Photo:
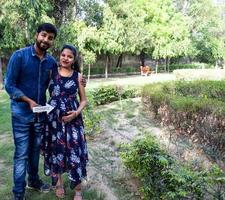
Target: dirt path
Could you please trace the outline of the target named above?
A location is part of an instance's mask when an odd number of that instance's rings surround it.
[[[117,102],[101,107],[101,112],[104,116],[104,120],[102,124],[103,128],[103,132],[93,140],[90,140],[88,144],[89,149],[89,153],[90,159],[88,173],[89,171],[89,182],[91,186],[105,194],[107,200],[126,200],[128,199],[133,200],[140,199],[139,192],[138,194],[136,180],[130,177],[130,175],[123,166],[119,157],[118,149],[118,145],[123,142],[128,142],[132,140],[139,132],[139,128],[135,125],[131,125],[131,120],[136,119],[137,116],[139,116],[139,107],[135,108],[134,113],[131,118],[127,118],[126,114],[128,114],[125,110],[127,106],[127,102],[123,102],[123,110],[121,110],[119,102]],[[132,102],[132,106],[136,106],[136,102]]]
[[[126,143],[132,141],[135,137],[144,133],[147,133],[155,135],[160,143],[171,152],[179,159],[186,160],[190,162],[196,162],[208,166],[210,163],[204,154],[193,146],[189,141],[183,140],[178,140],[174,143],[169,141],[170,136],[169,132],[161,128],[153,119],[146,117],[145,111],[144,113],[140,97],[135,99],[122,101],[122,110],[120,102],[113,103],[101,107],[101,112],[104,116],[104,121],[102,122],[103,132],[93,140],[89,140],[88,144],[89,146],[89,153],[90,159],[88,171],[89,173],[89,186],[105,194],[107,200],[133,200],[142,199],[138,191],[138,183],[129,173],[124,167],[119,157],[118,146],[121,143]]]

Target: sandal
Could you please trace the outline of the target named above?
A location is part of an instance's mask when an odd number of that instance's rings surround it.
[[[55,195],[59,198],[64,198],[65,197],[65,193],[64,186],[62,185],[56,185],[55,188]]]
[[[74,200],[82,200],[82,195],[81,191],[75,191],[75,193]]]

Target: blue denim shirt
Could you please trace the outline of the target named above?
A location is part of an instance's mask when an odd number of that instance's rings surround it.
[[[46,101],[46,90],[49,84],[50,72],[53,68],[57,67],[56,60],[51,56],[46,53],[42,60],[36,55],[34,45],[27,47],[23,48],[14,52],[9,61],[7,68],[5,83],[5,88],[10,96],[11,102],[11,108],[12,116],[18,117],[26,122],[32,122],[38,119],[38,121],[44,119],[45,115],[44,113],[40,114],[34,114],[27,103],[19,100],[21,96],[26,96],[30,98],[40,105],[45,105]]]

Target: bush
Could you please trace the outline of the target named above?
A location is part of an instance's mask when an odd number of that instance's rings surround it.
[[[95,90],[92,94],[94,98],[94,101],[96,105],[101,105],[109,103],[115,101],[119,100],[119,95],[115,87],[107,86],[106,87],[102,87]]]
[[[92,92],[93,98],[96,105],[101,105],[113,102],[113,101],[117,101],[121,99],[123,99],[132,98],[136,96],[136,93],[134,89],[125,89],[121,87],[117,86],[107,86],[99,88]]]
[[[115,67],[111,69],[111,71],[110,69],[111,73],[129,73],[137,71],[139,71],[139,69],[132,67],[127,67],[115,68]]]
[[[118,68],[114,67],[110,68],[109,69],[108,73],[126,73],[128,74],[134,72],[139,72],[139,68],[134,68],[136,67],[127,66],[129,67],[124,67]],[[104,74],[105,72],[105,68],[101,66],[101,67],[99,66],[97,67],[91,67],[90,72],[91,75]],[[83,74],[88,75],[88,67],[84,67],[83,72]]]
[[[91,67],[90,70],[90,74],[93,75],[100,74],[104,74],[105,72],[105,68],[103,67],[97,66],[99,67]],[[84,67],[83,69],[83,73],[84,75],[88,75],[88,67]]]
[[[177,134],[186,135],[194,141],[204,145],[203,147],[206,151],[210,147],[211,154],[212,158],[217,158],[221,159],[224,158],[225,140],[224,129],[225,131],[225,108],[224,93],[219,91],[224,90],[225,82],[223,81],[197,81],[195,82],[175,82],[163,84],[152,85],[148,85],[143,88],[142,95],[143,102],[147,108],[154,112],[156,117],[161,121],[163,125],[168,126],[172,125],[175,129]]]
[[[122,148],[121,157],[126,167],[128,167],[141,181],[142,185],[141,190],[146,200],[150,199],[155,200],[163,199],[167,200],[178,199],[182,199],[186,197],[193,197],[190,199],[203,199],[203,178],[199,175],[202,173],[194,172],[191,170],[184,167],[179,166],[174,159],[170,156],[165,151],[160,148],[154,137],[149,135],[142,138],[138,139],[127,145],[123,145]]]
[[[225,78],[225,70],[221,69],[176,69],[178,70],[174,70],[173,73],[175,76],[177,80],[192,80],[190,81],[197,80],[224,80]]]
[[[84,110],[83,113],[85,128],[85,132],[87,136],[92,137],[95,135],[100,133],[102,129],[101,128],[101,124],[100,124],[102,117],[102,115],[100,113],[96,112],[96,107],[93,98],[93,96],[89,94],[87,95],[88,103],[88,104]]]
[[[133,142],[122,146],[120,155],[126,167],[130,169],[134,175],[141,180],[141,187],[140,189],[146,200],[160,200],[158,199],[167,200],[183,200],[187,199],[196,200],[201,200],[210,199],[221,200],[225,198],[225,172],[216,165],[214,165],[210,170],[195,171],[189,167],[182,164],[176,161],[163,149],[158,144],[153,136],[149,135],[145,135],[145,137],[134,140]]]
[[[206,99],[210,98],[219,100],[225,102],[225,81],[215,81],[205,80],[207,81],[202,81],[186,82],[182,81],[178,82],[176,82],[176,89],[175,93],[178,95],[188,96],[199,97],[205,99]]]
[[[169,68],[170,70],[171,71],[179,69],[204,69],[209,68],[211,67],[207,64],[203,63],[190,63],[188,64],[170,64]]]

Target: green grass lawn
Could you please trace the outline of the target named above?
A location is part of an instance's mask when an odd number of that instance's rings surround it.
[[[9,106],[9,100],[8,96],[4,91],[0,91],[0,170],[0,196],[5,198],[3,200],[12,199],[11,195],[12,175],[12,160],[14,148],[11,131],[11,118]]]

